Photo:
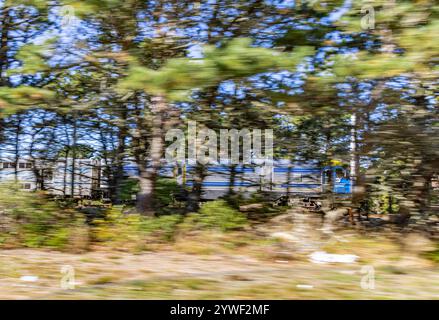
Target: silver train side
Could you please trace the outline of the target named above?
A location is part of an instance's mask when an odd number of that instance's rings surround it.
[[[304,197],[321,197],[330,194],[343,198],[349,197],[352,189],[352,184],[348,174],[347,170],[339,166],[326,167],[306,166],[301,166],[275,163],[273,166],[237,166],[233,168],[226,166],[209,166],[206,170],[207,175],[202,183],[202,198],[206,200],[216,199],[225,195],[231,190],[231,184],[230,177],[233,173],[233,190],[242,194],[247,197],[256,192],[263,192],[270,195],[275,198],[285,195]],[[182,170],[182,174],[177,176],[177,181],[182,185],[189,187],[193,186],[194,182],[194,174],[195,168],[191,166],[187,166]]]
[[[311,165],[305,166],[294,165],[279,161],[270,166],[255,165],[230,167],[225,165],[206,166],[206,176],[202,184],[202,200],[212,200],[226,195],[231,189],[230,174],[234,175],[233,190],[247,196],[259,191],[271,194],[274,197],[285,195],[296,195],[306,197],[319,197],[325,194],[331,194],[347,198],[351,193],[352,185],[346,170],[341,167],[319,167]],[[48,163],[41,161],[21,159],[17,164],[7,159],[0,160],[0,181],[18,181],[24,190],[34,190],[43,189],[55,196],[92,197],[107,193],[109,185],[103,174],[105,167],[103,161],[90,159],[76,159],[74,163],[72,159],[68,158]],[[160,176],[174,179],[182,186],[189,189],[194,185],[195,167],[188,165],[174,165],[164,164],[160,171]],[[137,165],[133,162],[127,162],[124,166],[124,174],[126,178],[136,179],[138,175]]]

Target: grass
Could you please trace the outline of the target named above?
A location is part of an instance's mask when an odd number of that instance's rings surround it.
[[[172,279],[132,280],[125,282],[114,282],[112,278],[105,278],[90,284],[92,287],[80,288],[74,291],[66,292],[62,292],[61,296],[72,298],[78,296],[92,296],[102,298],[113,298],[115,297],[125,299],[177,299],[185,297],[189,298],[192,296],[207,297],[210,292],[215,292],[218,288],[218,282],[214,280],[198,278]]]
[[[102,285],[111,283],[119,281],[118,280],[118,276],[117,278],[114,274],[113,276],[108,275],[106,276],[102,276],[96,279],[92,279],[92,280],[88,282],[88,284],[93,285]]]
[[[429,251],[425,253],[424,254],[425,257],[430,260],[437,264],[439,264],[439,244],[436,245],[437,248],[435,250]]]
[[[29,297],[85,299],[95,298],[132,299],[350,299],[437,298],[437,288],[439,284],[439,276],[436,270],[426,267],[403,267],[387,264],[376,267],[376,290],[365,290],[360,287],[362,263],[350,265],[337,264],[317,265],[305,260],[291,261],[287,264],[277,264],[273,261],[257,260],[249,264],[246,260],[253,251],[247,251],[252,247],[243,247],[240,252],[223,252],[205,257],[198,254],[186,255],[170,251],[166,253],[144,253],[137,256],[130,253],[121,253],[118,257],[125,267],[114,266],[114,256],[105,252],[88,253],[87,261],[98,262],[99,266],[93,264],[83,263],[84,258],[78,258],[73,255],[59,255],[55,252],[42,253],[38,251],[30,252],[23,258],[19,251],[7,253],[7,257],[0,257],[1,273],[2,279],[10,279],[11,287],[7,288],[5,282],[0,285],[1,299],[18,289],[12,285],[23,275],[37,275],[41,280],[35,284],[36,288],[20,288],[21,292]],[[59,289],[59,267],[64,264],[74,265],[76,278],[81,284],[75,290],[67,291]],[[44,296],[40,295],[39,285],[48,292]],[[309,285],[313,288],[302,288],[298,285]],[[16,256],[21,259],[10,259]],[[46,258],[44,263],[38,262]],[[36,255],[42,255],[37,260]],[[393,255],[393,251],[386,253]],[[380,257],[386,260],[386,256]],[[375,248],[371,246],[368,250]]]
[[[330,264],[322,265],[311,263],[306,253],[296,251],[290,243],[270,238],[269,223],[256,230],[244,226],[244,231],[234,227],[226,232],[215,222],[209,228],[204,224],[194,224],[188,229],[182,228],[183,221],[177,224],[169,223],[175,232],[172,241],[162,241],[152,244],[146,241],[148,237],[124,239],[138,241],[137,246],[144,241],[144,246],[136,251],[123,247],[110,247],[108,242],[83,255],[36,249],[0,251],[0,299],[13,296],[33,298],[74,299],[90,299],[95,298],[110,299],[373,299],[438,298],[439,274],[434,262],[439,251],[424,247],[415,252],[412,248],[406,252],[400,242],[384,233],[369,235],[359,235],[350,230],[337,232],[336,237],[323,241],[319,249],[332,253],[343,253],[359,255],[360,261],[354,264]],[[75,290],[60,290],[60,268],[64,265],[74,266],[76,280],[79,284]],[[376,290],[365,290],[361,288],[362,268],[365,264],[375,267]],[[123,221],[127,232],[133,228],[141,229],[136,217],[121,217],[120,221],[114,222],[119,217],[114,217],[106,227],[114,227]],[[41,279],[31,287],[16,287],[17,282],[22,275],[36,275]],[[162,230],[149,225],[147,229],[162,234]],[[286,231],[292,226],[284,226]],[[153,251],[144,251],[148,247]]]

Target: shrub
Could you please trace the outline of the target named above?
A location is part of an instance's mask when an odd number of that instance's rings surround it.
[[[185,225],[191,227],[195,227],[203,229],[218,229],[222,231],[227,231],[239,229],[245,227],[247,224],[247,217],[235,209],[234,209],[224,200],[217,200],[204,204],[201,208],[198,213],[189,214],[185,221]]]
[[[183,220],[181,215],[166,215],[154,218],[149,218],[147,217],[143,218],[140,227],[141,230],[146,233],[158,236],[162,239],[169,241],[173,240],[179,223]]]
[[[121,243],[129,242],[133,243],[137,241],[145,242],[147,237],[153,237],[160,240],[172,241],[176,232],[178,224],[182,221],[182,215],[167,215],[156,217],[146,217],[139,214],[123,214],[120,207],[114,207],[108,211],[105,219],[96,219],[94,222],[94,226],[93,230],[94,240],[101,242],[110,241],[115,241]]]
[[[154,205],[156,209],[156,213],[159,215],[172,215],[176,213],[183,213],[184,206],[176,200],[180,195],[184,193],[180,185],[173,179],[165,178],[161,178],[157,180],[157,181],[154,193]]]
[[[439,264],[439,243],[437,243],[435,249],[426,253],[425,252],[425,256],[428,260],[429,259],[434,262]]]
[[[10,246],[18,246],[37,247],[48,246],[56,248],[63,248],[68,245],[71,238],[70,227],[85,226],[84,220],[76,216],[75,211],[62,209],[54,202],[49,200],[43,192],[34,192],[22,191],[17,184],[6,183],[0,185],[0,222],[3,235],[2,244]]]
[[[122,183],[120,192],[119,196],[120,200],[125,201],[123,202],[128,202],[132,200],[132,196],[139,192],[138,180],[129,178],[125,179]]]

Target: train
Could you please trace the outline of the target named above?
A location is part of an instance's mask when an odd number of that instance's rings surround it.
[[[17,182],[22,190],[30,191],[43,190],[54,196],[64,197],[68,196],[81,198],[86,197],[90,198],[97,194],[102,190],[106,188],[103,177],[103,168],[101,160],[93,159],[84,159],[60,158],[55,161],[51,161],[26,157],[22,157],[18,159],[4,158],[0,160],[0,182]]]
[[[319,197],[323,194],[331,194],[341,196],[348,196],[351,194],[352,184],[347,170],[341,166],[329,166],[321,167],[309,165],[293,165],[285,161],[278,161],[270,165],[237,166],[233,167],[225,165],[219,166],[208,166],[206,169],[206,176],[202,182],[203,194],[203,199],[211,200],[224,196],[230,191],[231,187],[230,176],[233,170],[234,177],[233,182],[233,191],[248,196],[256,192],[263,192],[271,195],[275,198],[283,195]],[[185,166],[182,171],[182,174],[177,176],[177,180],[181,185],[185,185],[189,187],[193,186],[195,178],[194,176],[195,166]]]
[[[275,160],[270,165],[254,163],[246,166],[240,165],[231,166],[227,164],[209,165],[205,167],[205,177],[202,183],[202,200],[213,200],[225,196],[231,189],[245,196],[250,196],[256,192],[263,192],[269,194],[274,198],[286,195],[291,196],[319,198],[329,194],[341,198],[349,197],[352,192],[352,183],[347,169],[341,166],[327,166],[321,167],[315,164],[294,164],[285,160]],[[26,158],[15,161],[8,159],[0,159],[0,181],[15,180],[21,184],[22,189],[31,191],[42,189],[55,196],[63,196],[81,198],[92,198],[108,194],[109,185],[104,173],[106,167],[104,161],[99,159],[81,159],[61,158],[51,162]],[[196,165],[187,163],[179,164],[169,164],[164,161],[159,173],[161,177],[173,179],[184,189],[190,189],[196,181]],[[140,175],[136,162],[127,160],[123,167],[125,178],[135,179]],[[229,178],[233,174],[234,179]]]

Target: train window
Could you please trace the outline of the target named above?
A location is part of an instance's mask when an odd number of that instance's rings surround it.
[[[22,169],[27,168],[32,168],[32,163],[28,162],[24,163],[26,162],[22,162],[18,163],[18,168]],[[10,163],[9,166],[11,167],[15,167],[15,164],[14,163]]]
[[[333,178],[332,174],[332,170],[325,170],[324,175],[325,184],[331,184],[333,179],[331,178]]]
[[[335,170],[335,174],[336,182],[340,182],[342,178],[346,177],[345,176],[345,171],[341,168],[336,168]]]

